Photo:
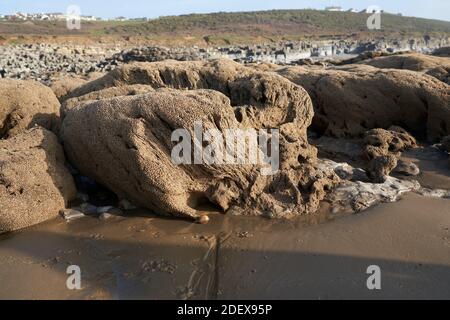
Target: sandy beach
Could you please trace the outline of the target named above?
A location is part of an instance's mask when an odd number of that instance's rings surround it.
[[[112,218],[106,222],[91,218],[82,219],[68,224],[60,219],[48,222],[21,233],[2,236],[0,250],[0,280],[2,284],[0,299],[326,299],[450,299],[450,206],[449,200],[424,198],[416,195],[410,195],[398,203],[381,205],[361,214],[330,220],[318,219],[314,221],[282,222],[256,218],[237,217],[214,214],[210,225],[203,226],[184,221],[167,220],[155,217]],[[71,264],[79,265],[82,272],[82,290],[73,292],[66,288],[66,268]],[[366,286],[366,268],[371,265],[378,265],[382,272],[382,290],[369,291]]]

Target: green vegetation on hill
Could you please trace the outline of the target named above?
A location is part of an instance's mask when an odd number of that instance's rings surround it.
[[[135,34],[159,34],[163,33],[206,34],[214,34],[223,33],[241,35],[265,35],[269,36],[273,35],[302,33],[309,35],[325,34],[330,35],[368,31],[366,24],[368,15],[363,13],[339,12],[334,12],[314,10],[272,10],[270,11],[226,13],[196,14],[162,17],[145,23],[116,26],[107,28],[106,33]],[[382,14],[382,31],[387,32],[416,33],[430,33],[434,32],[445,33],[450,33],[450,22],[401,16],[390,14]]]
[[[0,21],[0,36],[5,36],[8,40],[0,39],[0,43],[7,41],[27,42],[29,38],[51,37],[55,38],[69,36],[77,36],[95,41],[106,41],[111,38],[139,43],[146,42],[163,44],[186,45],[204,44],[217,45],[261,43],[266,41],[295,40],[311,37],[329,39],[333,37],[339,38],[351,35],[353,39],[372,37],[397,36],[450,35],[450,22],[402,16],[386,13],[382,14],[382,29],[370,31],[367,27],[368,14],[362,13],[320,11],[321,10],[271,10],[271,11],[195,14],[162,17],[149,21],[117,21],[83,22],[81,30],[68,30],[65,22],[27,21]]]

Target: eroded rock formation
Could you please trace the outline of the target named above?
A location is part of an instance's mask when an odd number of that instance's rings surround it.
[[[139,84],[151,86],[157,90],[142,95],[119,97],[83,103],[69,110],[64,118],[61,136],[69,159],[81,172],[113,190],[118,195],[155,211],[185,217],[197,218],[201,214],[196,208],[201,201],[207,200],[226,210],[235,207],[246,213],[283,217],[315,212],[321,199],[341,180],[331,171],[316,170],[317,150],[308,143],[306,131],[312,120],[313,110],[311,100],[304,89],[276,74],[259,72],[230,61],[219,60],[210,63],[194,62],[135,63],[115,70],[104,77],[83,86],[74,91],[73,96],[80,96],[108,88]],[[186,128],[194,137],[194,126],[199,120],[203,123],[203,135],[211,128],[223,134],[228,129],[279,129],[280,168],[272,175],[261,175],[264,166],[260,164],[246,164],[242,165],[218,164],[176,165],[170,155],[175,144],[171,140],[172,131]]]
[[[380,69],[363,65],[348,65],[350,66],[328,68],[310,67],[288,67],[277,70],[279,74],[304,87],[310,95],[314,104],[315,113],[312,129],[318,133],[337,137],[361,137],[368,130],[376,128],[388,128],[393,125],[401,126],[418,137],[425,137],[434,142],[449,134],[450,126],[450,86],[430,76],[407,70]]]
[[[80,104],[95,100],[95,101],[121,96],[131,96],[146,93],[154,90],[152,86],[146,85],[128,85],[117,87],[112,87],[97,91],[94,91],[78,97],[71,98],[63,102],[61,106],[61,116],[63,119],[67,112],[75,107]]]
[[[64,165],[65,161],[63,150],[59,144],[56,136],[51,132],[41,128],[34,128],[5,140],[0,140],[0,233],[12,231],[27,227],[44,221],[57,216],[59,211],[65,208],[69,201],[75,197],[76,191],[72,176]]]
[[[369,160],[367,172],[372,181],[380,183],[384,183],[392,171],[398,167],[398,159],[403,151],[417,146],[416,139],[403,129],[402,128],[393,126],[388,129],[390,130],[378,129],[373,129],[367,132],[364,139],[365,146],[364,155]],[[406,167],[404,163],[402,167]]]
[[[450,85],[450,58],[434,56],[417,53],[404,53],[406,54],[393,55],[382,57],[360,62],[360,63],[376,67],[382,69],[399,69],[415,71],[430,75]]]
[[[21,133],[34,126],[39,125],[47,129],[55,131],[58,129],[59,125],[60,104],[51,89],[35,81],[25,81],[5,79],[0,79],[0,138],[6,138]]]

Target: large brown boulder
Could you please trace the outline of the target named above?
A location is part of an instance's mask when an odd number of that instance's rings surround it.
[[[368,65],[384,69],[404,69],[414,71],[424,71],[440,66],[450,66],[450,60],[444,57],[440,57],[418,53],[404,53],[402,54],[385,56],[359,62],[359,63]]]
[[[30,130],[5,140],[0,140],[0,233],[13,231],[36,224],[57,216],[59,211],[65,207],[69,201],[73,199],[76,194],[75,186],[71,175],[64,165],[65,161],[63,150],[59,144],[56,136],[51,132],[41,128],[34,128]]]
[[[80,88],[79,95],[110,87],[134,84],[148,84],[160,89],[142,95],[119,97],[80,104],[68,112],[64,119],[61,134],[68,157],[81,172],[108,187],[118,195],[157,212],[192,218],[199,217],[198,205],[205,200],[220,206],[224,210],[238,208],[245,213],[287,217],[304,213],[314,213],[325,195],[339,180],[334,173],[317,170],[314,165],[317,158],[316,151],[307,141],[306,130],[312,121],[313,113],[311,100],[304,89],[275,74],[258,72],[230,61],[202,62],[170,62],[164,63],[143,63],[126,66],[112,72],[104,78]],[[225,135],[228,129],[279,129],[279,168],[271,175],[262,174],[265,167],[260,163],[246,163],[240,165],[209,163],[177,165],[170,156],[176,143],[171,141],[173,130],[185,129],[194,137],[194,126],[197,121],[202,121],[203,135],[211,128]]]
[[[362,64],[368,65],[383,69],[398,69],[415,71],[430,75],[450,85],[450,57],[440,57],[416,53],[405,53],[405,54],[386,56],[360,62]]]
[[[70,92],[84,84],[88,82],[87,80],[81,77],[69,76],[65,76],[52,82],[50,86],[56,97],[61,101],[65,100],[65,98]]]
[[[67,112],[75,107],[80,104],[90,101],[107,99],[120,96],[130,96],[147,93],[147,92],[154,91],[153,87],[146,85],[128,85],[117,87],[113,87],[91,92],[81,96],[68,99],[62,103],[61,108],[61,116],[63,119]]]
[[[363,65],[350,65],[343,67],[335,67],[326,69],[310,67],[292,67],[280,68],[277,72],[295,83],[304,87],[310,95],[314,103],[315,115],[312,128],[317,132],[336,137],[361,137],[368,129],[379,128],[388,128],[394,125],[403,127],[416,136],[427,136],[430,140],[435,141],[450,133],[450,86],[430,76],[407,70],[385,70]]]
[[[60,104],[51,89],[35,81],[26,81],[7,79],[0,79],[0,138],[6,138],[25,131],[36,125],[38,125],[50,130],[57,130],[59,125],[59,114]]]
[[[88,82],[100,78],[105,74],[97,72],[93,72],[86,76],[71,74],[66,74],[62,75],[58,78],[53,80],[50,87],[56,96],[61,102],[65,101],[72,91]]]
[[[188,90],[207,89],[217,91],[225,95],[229,98],[237,120],[241,125],[257,128],[277,128],[283,123],[286,132],[288,129],[304,160],[315,159],[317,155],[316,149],[310,146],[307,140],[306,130],[310,126],[314,112],[310,98],[304,89],[273,73],[259,72],[227,59],[208,62],[197,61],[193,62],[182,62],[170,60],[152,63],[136,63],[125,65],[111,72],[100,78],[80,87],[72,93],[72,97],[81,97],[88,94],[103,96],[106,91],[101,90],[117,87],[112,92],[134,85],[146,85],[155,88],[167,88],[181,90]]]

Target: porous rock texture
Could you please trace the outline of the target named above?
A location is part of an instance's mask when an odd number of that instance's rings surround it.
[[[150,91],[154,91],[153,87],[146,85],[142,85],[138,84],[136,85],[128,85],[117,87],[113,87],[91,92],[81,96],[68,99],[62,103],[61,108],[61,118],[64,118],[65,114],[70,110],[82,103],[85,103],[90,101],[106,99],[121,96],[131,96],[146,93]]]
[[[82,76],[83,75],[69,74],[64,74],[59,77],[55,79],[51,82],[50,87],[55,94],[59,101],[64,102],[73,90],[85,84],[90,81],[97,79],[103,76],[105,74],[101,72],[92,72],[88,75]]]
[[[422,54],[420,53],[407,53],[403,54],[386,56],[360,62],[361,63],[383,69],[399,69],[415,71],[430,75],[450,85],[450,58],[446,57],[440,57]]]
[[[80,86],[86,83],[88,81],[87,80],[80,77],[71,76],[67,76],[65,77],[61,77],[61,78],[54,81],[51,83],[50,87],[58,99],[58,100],[63,101],[68,94],[75,89]]]
[[[432,141],[437,141],[450,133],[450,86],[430,76],[407,70],[380,69],[364,65],[350,65],[341,67],[322,68],[314,67],[286,67],[278,69],[277,73],[284,76],[307,90],[313,101],[315,113],[312,129],[318,133],[336,137],[362,137],[367,130],[375,128],[388,128],[393,125],[401,126],[418,137],[426,137]]]
[[[51,89],[35,81],[28,81],[5,79],[0,79],[0,138],[7,138],[23,132],[37,125],[53,131],[58,130],[59,124],[59,114],[60,104]]]
[[[368,176],[375,182],[381,183],[385,182],[390,173],[396,168],[402,151],[416,147],[417,145],[416,139],[410,135],[407,131],[402,128],[393,125],[389,130],[379,129],[373,129],[368,131],[365,136],[364,141],[365,146],[364,155],[369,161],[367,171]]]
[[[396,126],[391,126],[388,130],[382,129],[373,129],[368,131],[365,135],[364,142],[366,146],[366,150],[365,152],[368,158],[371,159],[378,156],[386,155],[390,153],[397,154],[395,155],[400,156],[402,151],[412,148],[417,147],[417,143],[415,138],[405,130],[403,128]]]
[[[61,134],[68,157],[81,172],[108,187],[118,195],[157,212],[192,218],[199,218],[198,204],[205,200],[220,206],[224,211],[239,207],[242,213],[284,217],[316,212],[321,199],[340,181],[333,171],[316,170],[317,150],[308,143],[306,131],[312,120],[313,110],[311,100],[304,89],[273,73],[259,72],[227,60],[218,60],[211,62],[185,62],[137,63],[120,67],[102,78],[87,84],[75,90],[77,95],[83,95],[106,88],[137,84],[149,85],[158,90],[141,95],[100,100],[78,105],[65,115]],[[202,120],[204,133],[209,129],[218,129],[222,134],[227,129],[280,129],[280,168],[274,175],[262,175],[262,164],[246,164],[242,165],[218,164],[176,165],[171,158],[171,152],[176,143],[171,141],[172,132],[177,129],[187,129],[193,136],[194,124]]]
[[[76,195],[76,191],[73,179],[65,166],[65,159],[62,147],[59,145],[57,137],[51,132],[38,127],[4,140],[0,140],[0,233],[10,232],[36,224],[57,216],[59,211],[65,207]]]

